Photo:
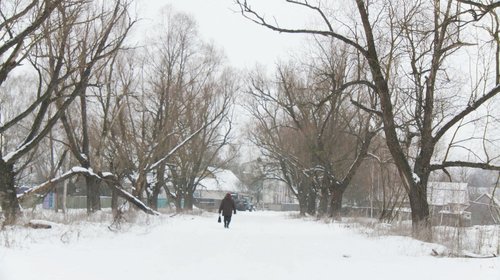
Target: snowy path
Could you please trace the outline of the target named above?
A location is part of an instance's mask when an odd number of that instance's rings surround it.
[[[127,234],[114,234],[101,228],[82,229],[80,240],[63,245],[60,237],[49,240],[44,239],[23,249],[18,248],[12,249],[0,247],[0,280],[118,280],[219,279],[223,277],[236,280],[243,279],[308,279],[403,279],[407,280],[418,279],[467,279],[500,280],[500,259],[460,259],[438,258],[428,256],[432,245],[400,237],[367,238],[337,224],[331,224],[287,218],[284,214],[269,212],[238,213],[234,218],[230,229],[224,229],[222,224],[216,224],[216,216],[183,216],[170,218],[161,225],[146,230],[136,228]],[[95,232],[93,236],[84,230]]]

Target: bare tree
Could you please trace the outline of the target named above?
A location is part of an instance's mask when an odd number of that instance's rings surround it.
[[[84,36],[79,39],[76,47],[85,50],[84,59],[80,59],[81,67],[91,64],[95,65],[94,75],[85,77],[86,83],[85,88],[78,94],[78,101],[71,107],[67,109],[79,113],[79,117],[73,117],[77,114],[70,114],[65,110],[62,114],[61,119],[67,138],[67,142],[72,154],[83,168],[93,170],[103,170],[91,160],[100,161],[100,158],[95,158],[101,154],[100,146],[94,145],[95,150],[91,152],[90,130],[88,111],[88,100],[96,85],[97,89],[105,81],[98,73],[102,72],[103,68],[112,61],[114,55],[120,48],[133,23],[129,18],[127,9],[128,3],[119,0],[112,3],[106,3],[95,5],[86,5],[84,10],[79,10],[75,19],[80,21],[73,31]],[[93,176],[85,176],[87,193],[87,212],[91,213],[100,210],[100,202],[99,181]],[[84,71],[75,73],[76,78],[84,76]],[[106,139],[107,129],[101,132],[102,139]],[[75,107],[77,102],[80,108]]]
[[[26,2],[22,1],[15,1],[8,3],[4,2],[0,3],[2,10],[1,14],[2,22],[0,25],[0,36],[2,44],[0,47],[0,56],[7,58],[2,60],[0,71],[0,86],[6,80],[10,72],[21,65],[21,62],[26,59],[31,49],[36,45],[40,27],[48,20],[55,8],[63,2],[62,0],[56,1],[43,1],[40,3],[37,1]]]
[[[193,134],[191,140],[177,150],[168,161],[163,161],[163,167],[156,172],[157,184],[152,188],[153,194],[157,194],[160,188],[164,188],[169,198],[175,201],[177,210],[187,209],[191,211],[193,204],[193,195],[199,182],[208,174],[207,168],[214,164],[222,148],[229,144],[229,134],[231,130],[230,114],[235,90],[235,84],[234,73],[223,65],[223,55],[213,46],[204,42],[199,38],[195,21],[187,15],[167,10],[165,21],[167,33],[160,34],[160,44],[156,44],[151,52],[151,61],[154,66],[150,75],[150,83],[155,99],[151,116],[157,125],[155,137],[166,140],[163,150],[168,148]],[[164,178],[165,174],[164,170],[168,170],[170,178]]]
[[[104,65],[120,47],[130,27],[121,23],[128,20],[126,12],[128,4],[122,1],[104,3],[97,9],[93,2],[83,1],[64,2],[46,1],[39,6],[31,5],[33,11],[26,14],[26,19],[22,23],[29,23],[29,17],[39,10],[46,11],[49,6],[54,5],[50,11],[50,15],[35,28],[32,34],[28,33],[31,44],[22,57],[25,62],[29,62],[30,68],[23,68],[23,75],[35,77],[37,85],[31,96],[27,96],[26,100],[34,100],[16,116],[6,121],[1,128],[2,133],[25,126],[30,129],[24,130],[26,135],[20,144],[9,153],[2,157],[4,184],[0,184],[0,189],[2,204],[6,217],[6,223],[14,223],[19,206],[14,188],[15,172],[13,168],[16,163],[31,151],[35,150],[38,145],[49,133],[57,122],[61,119],[67,131],[69,124],[66,111],[76,99],[80,96],[80,104],[84,104],[87,90],[91,85],[94,73]],[[18,199],[24,199],[30,195],[39,192],[45,192],[54,187],[55,180],[51,180],[21,195]],[[92,173],[90,164],[86,173],[79,169],[72,169],[73,172],[66,172],[64,176],[58,177],[64,179],[79,173],[103,180],[112,176],[100,176]],[[82,144],[85,156],[81,154],[76,139],[70,139],[72,152],[80,159],[87,157],[88,147],[86,143]],[[28,118],[31,113],[35,114],[33,121]],[[81,111],[85,116],[85,105]],[[8,34],[14,34],[15,28]],[[70,138],[75,135],[67,134]],[[3,150],[10,148],[4,146]],[[112,186],[117,186],[115,181]]]
[[[312,187],[309,179],[302,171],[306,168],[302,166],[300,159],[295,156],[291,147],[296,147],[295,142],[299,139],[293,136],[293,131],[283,119],[284,114],[282,109],[277,101],[277,97],[272,89],[271,82],[260,72],[251,74],[249,85],[252,85],[247,90],[251,97],[248,103],[248,110],[251,114],[256,122],[249,132],[251,141],[260,148],[264,156],[263,162],[266,162],[265,177],[269,179],[276,179],[285,183],[293,194],[298,198],[301,215],[309,214],[314,215],[316,210],[316,192]],[[310,205],[310,201],[315,202]]]
[[[119,118],[119,132],[116,136],[124,145],[117,146],[117,151],[127,159],[129,171],[124,174],[133,186],[133,195],[141,199],[146,198],[150,206],[155,209],[159,193],[162,189],[166,190],[169,199],[179,202],[184,199],[188,208],[192,205],[192,195],[200,176],[223,146],[227,144],[229,130],[224,129],[228,119],[234,90],[234,82],[230,78],[232,74],[223,66],[221,53],[212,46],[203,42],[198,36],[195,21],[189,16],[166,8],[162,14],[163,22],[150,34],[151,38],[143,56],[139,56],[138,70],[138,85],[135,94],[127,95],[125,108]],[[180,176],[188,182],[175,190],[165,187],[173,182],[181,182]],[[179,174],[182,169],[185,173]]]
[[[256,11],[245,1],[237,0],[243,15],[258,24],[279,32],[311,34],[329,37],[343,44],[351,46],[368,63],[371,75],[370,81],[366,84],[377,92],[380,105],[374,108],[365,108],[376,112],[383,120],[386,142],[409,197],[412,211],[413,233],[415,237],[429,241],[432,237],[427,198],[427,183],[431,171],[454,166],[464,166],[489,169],[500,169],[491,160],[471,162],[442,160],[440,164],[435,164],[433,160],[437,143],[458,124],[499,92],[498,73],[492,77],[488,72],[484,73],[483,85],[480,89],[474,81],[469,81],[473,89],[464,103],[453,102],[453,112],[440,104],[457,79],[451,75],[451,63],[454,56],[462,55],[461,50],[482,45],[480,38],[467,36],[481,31],[485,26],[493,34],[498,34],[496,20],[496,10],[500,5],[496,3],[485,4],[478,1],[462,1],[458,0],[413,2],[403,1],[390,1],[382,3],[357,0],[353,2],[353,8],[357,10],[357,17],[351,17],[352,23],[342,22],[342,18],[330,16],[322,7],[320,2],[285,0],[289,3],[316,12],[325,28],[288,29],[269,20]],[[487,52],[498,58],[498,42],[498,37],[494,37]],[[455,85],[454,90],[459,91],[455,96],[468,94]],[[412,112],[408,112],[409,107],[401,106],[406,101],[413,101],[405,104],[412,107]],[[497,58],[493,67],[495,71],[499,68]],[[411,146],[413,154],[409,154],[406,146]],[[405,86],[393,87],[402,82]],[[332,5],[331,10],[335,11],[336,7]],[[350,10],[344,8],[340,12]]]
[[[181,135],[192,132],[199,127],[205,127],[192,140],[174,154],[170,161],[171,183],[167,188],[170,197],[175,198],[178,211],[182,209],[193,210],[193,195],[202,180],[222,166],[229,159],[222,159],[223,149],[229,145],[231,139],[230,134],[233,126],[230,119],[231,107],[233,100],[232,96],[235,91],[234,83],[231,79],[231,72],[227,72],[220,75],[213,75],[212,81],[204,84],[201,91],[197,90],[187,95],[188,101],[188,109],[185,114],[180,116],[176,123],[179,126],[185,126]]]
[[[57,45],[57,49],[62,52],[66,46],[62,42],[69,36],[55,15],[57,10],[65,10],[68,6],[62,1],[39,1],[27,2],[18,1],[8,4],[2,1],[2,11],[1,15],[4,21],[0,26],[1,37],[0,55],[7,57],[2,62],[0,72],[0,86],[4,87],[6,82],[16,79],[12,71],[26,63],[26,67],[18,75],[32,76],[36,86],[32,87],[27,86],[25,90],[18,92],[25,102],[25,106],[7,119],[2,119],[0,130],[3,139],[9,138],[9,134],[21,136],[7,141],[2,141],[2,152],[0,162],[0,203],[4,212],[6,224],[11,224],[15,222],[19,207],[15,189],[16,163],[35,149],[40,142],[50,131],[60,117],[60,111],[49,114],[49,107],[56,100],[57,92],[57,87],[65,82],[73,70],[63,67],[65,63],[63,56],[59,53],[52,56],[36,56],[43,47],[44,40],[55,34],[60,34],[64,38]],[[83,86],[82,82],[66,83],[71,93],[58,99],[63,109],[69,106]],[[44,77],[40,65],[42,60],[55,65],[54,70]],[[29,119],[31,115],[35,115],[33,119]],[[17,94],[12,91],[7,94]],[[76,7],[79,2],[75,2]]]
[[[282,171],[286,172],[297,169],[305,176],[302,180],[304,189],[300,193],[304,198],[298,198],[300,203],[307,203],[307,213],[315,213],[316,197],[319,197],[319,215],[327,214],[331,217],[339,218],[341,209],[343,194],[363,160],[367,155],[370,142],[376,132],[376,126],[372,119],[371,114],[351,105],[351,100],[355,103],[360,103],[360,98],[366,96],[354,90],[346,90],[345,83],[352,71],[357,75],[358,71],[354,71],[355,67],[348,69],[347,62],[350,56],[346,49],[323,48],[319,59],[297,64],[278,67],[276,81],[267,84],[256,76],[251,82],[251,86],[248,92],[253,96],[256,103],[251,105],[250,111],[259,121],[259,132],[264,132],[266,137],[256,136],[257,145],[264,147],[282,162]],[[295,193],[299,195],[300,186]],[[271,144],[268,139],[275,139]],[[290,165],[297,165],[290,170]],[[276,84],[275,88],[269,84]],[[269,108],[275,106],[275,110]]]

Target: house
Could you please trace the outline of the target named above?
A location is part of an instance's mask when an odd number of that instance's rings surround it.
[[[500,201],[494,197],[490,194],[484,193],[475,200],[470,202],[470,205],[465,210],[471,213],[471,225],[485,225],[500,224]]]
[[[296,197],[284,181],[279,179],[280,177],[280,169],[271,163],[265,163],[260,159],[247,162],[242,164],[240,168],[241,168],[242,179],[249,183],[250,191],[254,194],[256,202],[259,208],[276,211],[298,211],[299,209],[298,201]]]
[[[455,212],[464,210],[469,204],[469,194],[467,186],[467,183],[445,182],[429,182],[428,185],[427,192],[428,202],[430,207],[433,211],[438,212],[442,210]]]
[[[298,211],[299,207],[297,199],[290,189],[283,181],[274,179],[266,179],[263,183],[261,203],[265,209],[276,211]]]
[[[218,169],[212,168],[207,171],[209,171],[209,175],[202,179],[199,183],[194,194],[195,202],[196,206],[204,209],[213,210],[218,208],[220,202],[224,197],[226,193],[240,193],[245,192],[245,187],[232,171],[224,169]]]
[[[468,183],[446,182],[428,182],[427,194],[428,202],[433,225],[464,226],[470,225],[471,213],[466,210],[469,205],[469,192],[467,187]]]

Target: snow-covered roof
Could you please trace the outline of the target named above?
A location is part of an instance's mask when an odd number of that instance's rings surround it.
[[[469,195],[467,185],[467,183],[445,182],[429,182],[428,184],[427,195],[429,204],[437,206],[441,205],[454,204],[463,204],[465,205],[469,203]]]
[[[215,170],[210,170],[214,177],[208,177],[201,180],[197,188],[199,190],[223,191],[232,192],[239,192],[242,185],[240,181],[232,171],[223,169]]]

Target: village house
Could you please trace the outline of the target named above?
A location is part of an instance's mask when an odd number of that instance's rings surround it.
[[[260,159],[247,162],[241,165],[241,173],[243,177],[242,179],[247,182],[251,190],[255,197],[255,202],[260,209],[276,211],[298,211],[299,209],[298,201],[296,197],[284,181],[277,179],[280,177],[276,168],[271,167],[270,165],[266,166]]]
[[[471,225],[485,225],[500,224],[500,201],[491,195],[492,194],[484,193],[475,200],[470,202],[470,205],[465,210],[471,213]]]
[[[464,226],[470,225],[471,213],[466,210],[469,205],[469,197],[468,184],[466,183],[450,182],[429,182],[427,191],[428,203],[433,225]]]
[[[208,210],[214,210],[218,208],[221,201],[227,193],[238,194],[244,195],[246,189],[243,184],[232,171],[225,169],[209,169],[210,174],[201,180],[198,185],[194,194],[195,202],[195,206]]]
[[[291,191],[289,187],[282,181],[274,179],[268,179],[263,182],[263,187],[261,203],[264,208],[268,210],[279,211],[298,211],[299,207],[298,202],[295,196]]]

